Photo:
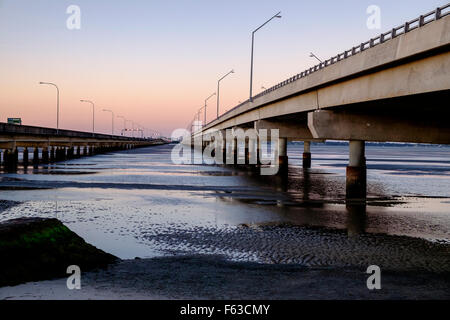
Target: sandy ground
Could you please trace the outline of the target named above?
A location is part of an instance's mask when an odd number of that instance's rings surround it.
[[[0,288],[0,299],[445,299],[450,299],[450,279],[448,274],[439,275],[430,273],[408,272],[382,272],[381,279],[382,290],[369,291],[366,285],[367,275],[364,270],[353,268],[323,268],[301,267],[297,265],[274,265],[238,262],[232,262],[219,256],[198,256],[170,257],[147,259],[123,260],[105,270],[101,270],[82,274],[80,290],[67,290],[66,279],[61,279],[29,283],[11,287]]]

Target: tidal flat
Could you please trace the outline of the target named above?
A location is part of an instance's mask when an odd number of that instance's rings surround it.
[[[287,176],[262,177],[253,171],[230,167],[206,165],[175,165],[170,160],[170,145],[103,154],[0,175],[0,221],[29,216],[57,218],[87,242],[122,259],[105,270],[82,273],[83,289],[78,292],[66,290],[65,278],[0,288],[0,297],[4,299],[99,299],[103,298],[200,299],[449,299],[450,288],[450,148],[443,146],[401,146],[367,145],[368,197],[365,203],[345,202],[345,172],[348,145],[313,144],[312,149],[312,170],[301,169],[301,144],[291,143],[288,149],[289,171]],[[368,265],[379,265],[382,271],[382,290],[367,290]]]

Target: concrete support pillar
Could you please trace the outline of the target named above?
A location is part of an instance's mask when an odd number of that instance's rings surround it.
[[[261,154],[262,150],[261,145],[261,140],[259,136],[257,137],[256,146],[256,161],[257,165],[261,165]]]
[[[257,152],[258,154],[258,147],[257,149],[258,143],[258,139],[256,136],[256,139],[251,139],[249,142],[248,150],[249,154],[248,163],[253,166],[257,165],[258,163],[258,157]]]
[[[311,157],[310,146],[310,142],[308,141],[304,141],[304,145],[303,160],[303,168],[306,169],[311,168]]]
[[[244,146],[244,152],[245,164],[250,164],[250,141],[248,137],[245,137]]]
[[[37,147],[34,148],[33,157],[33,164],[35,165],[39,164],[39,148]]]
[[[77,149],[77,157],[81,157],[81,146],[78,146]]]
[[[49,154],[47,146],[46,148],[45,146],[42,150],[42,162],[44,163],[48,163],[49,161]]]
[[[56,160],[55,147],[52,146],[50,149],[50,161],[53,162]]]
[[[366,170],[365,147],[365,141],[349,141],[349,165],[346,171],[346,197],[351,199],[354,198],[366,198]]]
[[[29,160],[29,152],[27,147],[25,147],[23,151],[23,163],[24,167],[28,166]]]
[[[6,170],[8,171],[12,171],[16,170],[17,166],[18,158],[18,153],[17,148],[13,148],[15,149],[5,150],[4,155],[4,165]]]
[[[3,152],[3,165],[5,168],[5,170],[8,166],[8,163],[9,151],[10,150],[6,149]]]
[[[62,154],[61,147],[57,147],[56,150],[56,161],[61,161],[62,159]]]
[[[214,159],[215,155],[216,145],[219,143],[215,141],[215,137],[210,143],[210,144],[213,149],[211,151],[211,155]]]
[[[225,137],[223,137],[222,150],[221,149],[223,160],[223,164],[226,164],[227,160],[227,142]]]
[[[18,148],[16,148],[18,147],[14,148],[13,153],[13,165],[14,169],[16,169],[18,164],[18,159],[19,159],[18,155],[19,151],[18,153]]]
[[[202,148],[201,149],[202,153],[203,153],[207,145],[207,141],[202,141]]]
[[[278,141],[278,147],[279,161],[279,165],[280,171],[285,170],[287,169],[288,165],[287,146],[287,138],[279,138]]]
[[[235,165],[239,164],[238,163],[238,152],[239,148],[238,147],[238,139],[236,138],[234,138],[232,144],[231,149],[232,147],[233,163]]]
[[[59,158],[60,161],[64,161],[66,158],[66,148],[64,147],[60,147],[59,150],[60,155]]]

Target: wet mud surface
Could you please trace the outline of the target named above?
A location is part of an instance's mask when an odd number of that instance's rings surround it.
[[[382,290],[368,290],[366,284],[368,275],[365,269],[349,268],[304,267],[297,265],[273,265],[243,262],[232,262],[221,256],[207,255],[191,255],[185,256],[127,260],[110,265],[106,271],[83,273],[81,290],[66,290],[65,279],[33,283],[12,287],[0,288],[0,299],[126,299],[265,299],[269,300],[284,299],[343,299],[347,300],[360,299],[390,299],[394,300],[413,299],[431,299],[448,300],[450,297],[448,277],[425,272],[382,272]]]

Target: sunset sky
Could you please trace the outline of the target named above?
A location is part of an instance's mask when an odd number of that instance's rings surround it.
[[[80,99],[94,100],[96,107],[96,127],[98,132],[111,132],[111,115],[100,110],[107,108],[145,127],[152,128],[168,136],[175,128],[185,128],[210,94],[216,91],[217,80],[233,68],[236,72],[221,82],[221,112],[248,98],[249,82],[251,32],[278,11],[282,11],[282,19],[276,19],[256,33],[255,52],[254,94],[315,64],[315,60],[309,57],[310,50],[323,59],[327,58],[444,4],[447,1],[421,0],[382,0],[302,1],[298,0],[254,1],[180,0],[176,1],[98,0],[0,0],[0,121],[5,122],[7,117],[21,117],[23,124],[56,127],[56,95],[54,87],[39,85],[39,81],[55,82],[61,90],[60,111],[60,128],[90,131],[92,116],[91,105],[80,103]],[[72,4],[81,7],[81,30],[70,30],[66,27],[67,7]],[[367,7],[374,4],[381,8],[381,30],[370,30],[366,27]],[[209,102],[208,120],[214,119],[216,112],[216,101],[214,97]],[[123,126],[123,120],[116,119],[116,134]]]

